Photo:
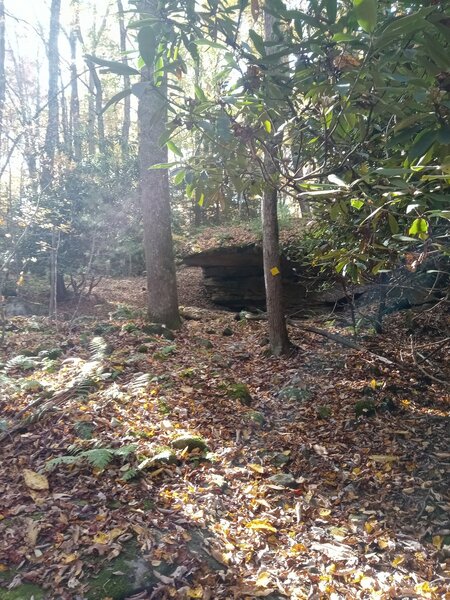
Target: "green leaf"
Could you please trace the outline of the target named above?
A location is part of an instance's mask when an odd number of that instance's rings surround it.
[[[399,231],[399,226],[397,221],[394,215],[390,213],[388,213],[388,221],[390,229],[392,234],[396,235]]]
[[[425,130],[420,133],[414,140],[413,144],[410,149],[408,153],[408,159],[411,161],[424,155],[425,155],[435,141],[437,136],[437,130]]]
[[[262,56],[266,56],[266,52],[263,38],[253,30],[249,30],[249,36],[251,39],[257,52]]]
[[[207,101],[207,98],[202,89],[196,84],[194,86],[195,94],[196,98],[201,101]]]
[[[433,210],[426,213],[429,214],[430,216],[442,218],[449,220],[450,220],[450,210]]]
[[[111,61],[99,58],[93,55],[87,54],[85,56],[86,60],[98,65],[106,68],[109,72],[120,75],[140,75],[139,71],[121,62],[115,61]]]
[[[111,106],[116,104],[126,97],[132,94],[132,90],[130,88],[123,90],[116,94],[106,103],[101,112],[101,114],[102,114]]]
[[[204,193],[201,193],[200,197],[198,201],[198,206],[203,207],[204,201],[205,198]]]
[[[450,64],[450,53],[448,48],[444,48],[439,42],[439,38],[436,36],[432,36],[424,33],[424,38],[426,43],[425,47],[426,53],[439,68],[446,69]]]
[[[184,180],[185,176],[185,170],[181,170],[175,175],[174,180],[174,184],[177,185],[181,184]]]
[[[356,210],[360,210],[364,205],[364,201],[357,199],[353,198],[355,199],[351,199],[350,203],[352,207],[358,209]]]
[[[413,221],[408,231],[409,235],[417,235],[424,234],[428,233],[428,223],[426,219],[422,218],[418,218]]]
[[[169,150],[176,155],[182,157],[183,155],[182,151],[178,148],[178,146],[172,141],[170,140],[166,142],[166,145]]]
[[[265,120],[264,123],[264,127],[267,133],[271,133],[272,129],[272,126],[270,120]]]
[[[228,50],[228,48],[220,43],[214,42],[210,40],[202,38],[198,39],[193,42],[198,46],[205,46],[217,49],[226,50]]]
[[[176,162],[172,162],[168,163],[158,163],[149,167],[149,170],[153,170],[168,169],[179,164]]]
[[[377,21],[377,12],[378,4],[377,0],[353,0],[353,4],[355,9],[356,18],[361,28],[368,33],[370,33],[375,29]]]
[[[147,66],[151,66],[154,64],[158,42],[152,27],[146,26],[139,30],[137,37],[140,55],[144,61]]]

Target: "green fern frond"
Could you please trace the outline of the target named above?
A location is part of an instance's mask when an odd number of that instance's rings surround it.
[[[137,469],[131,468],[132,469],[128,469],[122,476],[122,480],[125,481],[129,481],[137,477],[140,473]]]
[[[125,458],[134,453],[137,447],[136,445],[129,445],[117,448],[107,448],[101,447],[91,448],[87,450],[82,450],[78,445],[71,445],[68,449],[69,455],[62,456],[49,460],[46,464],[46,469],[50,470],[61,464],[79,464],[85,462],[89,463],[93,467],[97,469],[103,470],[111,463],[114,458]]]
[[[100,469],[104,469],[112,461],[114,454],[112,450],[108,448],[97,448],[85,451],[78,456],[84,458],[95,468]]]
[[[110,354],[110,349],[107,343],[104,338],[100,336],[95,336],[91,341],[89,345],[90,350],[91,354],[91,360],[102,360],[109,352]]]

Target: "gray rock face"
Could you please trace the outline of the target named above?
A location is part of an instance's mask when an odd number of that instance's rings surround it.
[[[38,303],[34,303],[18,297],[8,297],[5,303],[4,308],[5,315],[7,318],[17,316],[43,315],[47,314],[47,309],[45,306]]]
[[[269,477],[269,480],[272,484],[285,487],[292,488],[297,487],[297,483],[295,478],[292,474],[288,473],[279,473]]]

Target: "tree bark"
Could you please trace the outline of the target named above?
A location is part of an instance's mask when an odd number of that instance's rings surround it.
[[[124,98],[123,119],[121,137],[121,141],[122,151],[125,156],[128,152],[129,138],[131,123],[131,99],[129,95]],[[120,48],[122,56],[122,63],[127,64],[126,54],[127,48],[127,43],[126,28],[124,18],[124,13],[122,0],[117,0],[118,16],[119,20],[120,42]],[[130,76],[125,74],[123,77],[124,89],[130,89]]]
[[[69,119],[71,139],[73,157],[76,161],[80,161],[82,155],[81,138],[80,115],[80,105],[78,89],[77,54],[77,45],[80,34],[79,27],[79,7],[78,2],[73,4],[75,13],[73,24],[70,31],[69,38],[71,57],[70,71],[71,77],[70,106],[70,115]]]
[[[54,158],[58,142],[58,126],[59,122],[58,95],[59,57],[58,41],[60,26],[59,22],[60,14],[61,0],[52,0],[51,4],[50,25],[48,48],[49,82],[48,87],[48,118],[44,148],[44,156],[41,177],[41,190],[43,191],[49,188],[52,182]]]
[[[139,100],[138,112],[139,134],[139,153],[141,197],[144,231],[144,244],[147,273],[148,315],[152,321],[164,323],[170,327],[177,327],[180,323],[178,304],[175,267],[173,251],[168,173],[167,169],[150,169],[152,165],[168,162],[167,147],[159,145],[159,140],[165,129],[167,118],[167,82],[164,77],[156,86],[154,80],[154,64],[144,66],[141,72],[141,81],[147,85]],[[157,14],[157,0],[145,0],[140,4],[140,9],[146,17]]]
[[[1,142],[3,135],[3,118],[6,89],[5,64],[5,23],[4,0],[0,0],[0,151],[1,149]]]
[[[269,338],[271,351],[276,356],[287,354],[292,348],[289,340],[283,303],[283,295],[281,273],[281,261],[279,247],[279,234],[277,208],[278,200],[278,191],[276,187],[277,172],[273,161],[277,151],[277,140],[273,137],[271,143],[268,144],[264,161],[264,176],[266,180],[263,193],[262,202],[263,259]],[[274,17],[265,11],[264,18],[265,40],[271,40],[273,36]]]

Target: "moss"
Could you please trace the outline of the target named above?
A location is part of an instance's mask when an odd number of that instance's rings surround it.
[[[233,383],[228,386],[227,391],[227,395],[231,398],[240,401],[243,405],[248,406],[252,403],[252,397],[247,386],[242,383]]]
[[[84,597],[88,600],[104,600],[104,598],[110,598],[113,600],[121,600],[144,589],[150,589],[158,583],[157,579],[150,568],[148,562],[140,556],[136,541],[132,540],[124,545],[124,549],[120,555],[108,563],[100,569],[97,575],[93,575],[83,582],[88,585],[88,590]],[[164,563],[157,570],[163,574],[168,574],[173,567]]]
[[[44,591],[39,586],[32,584],[21,584],[15,588],[7,590],[0,588],[0,598],[3,600],[44,600],[45,596]]]
[[[182,450],[187,447],[189,451],[196,449],[203,451],[207,449],[207,446],[205,440],[199,436],[187,434],[179,436],[171,441],[171,447]]]
[[[354,406],[355,414],[357,417],[364,416],[371,416],[375,414],[376,410],[376,403],[371,400],[362,400],[357,402],[356,402]]]

